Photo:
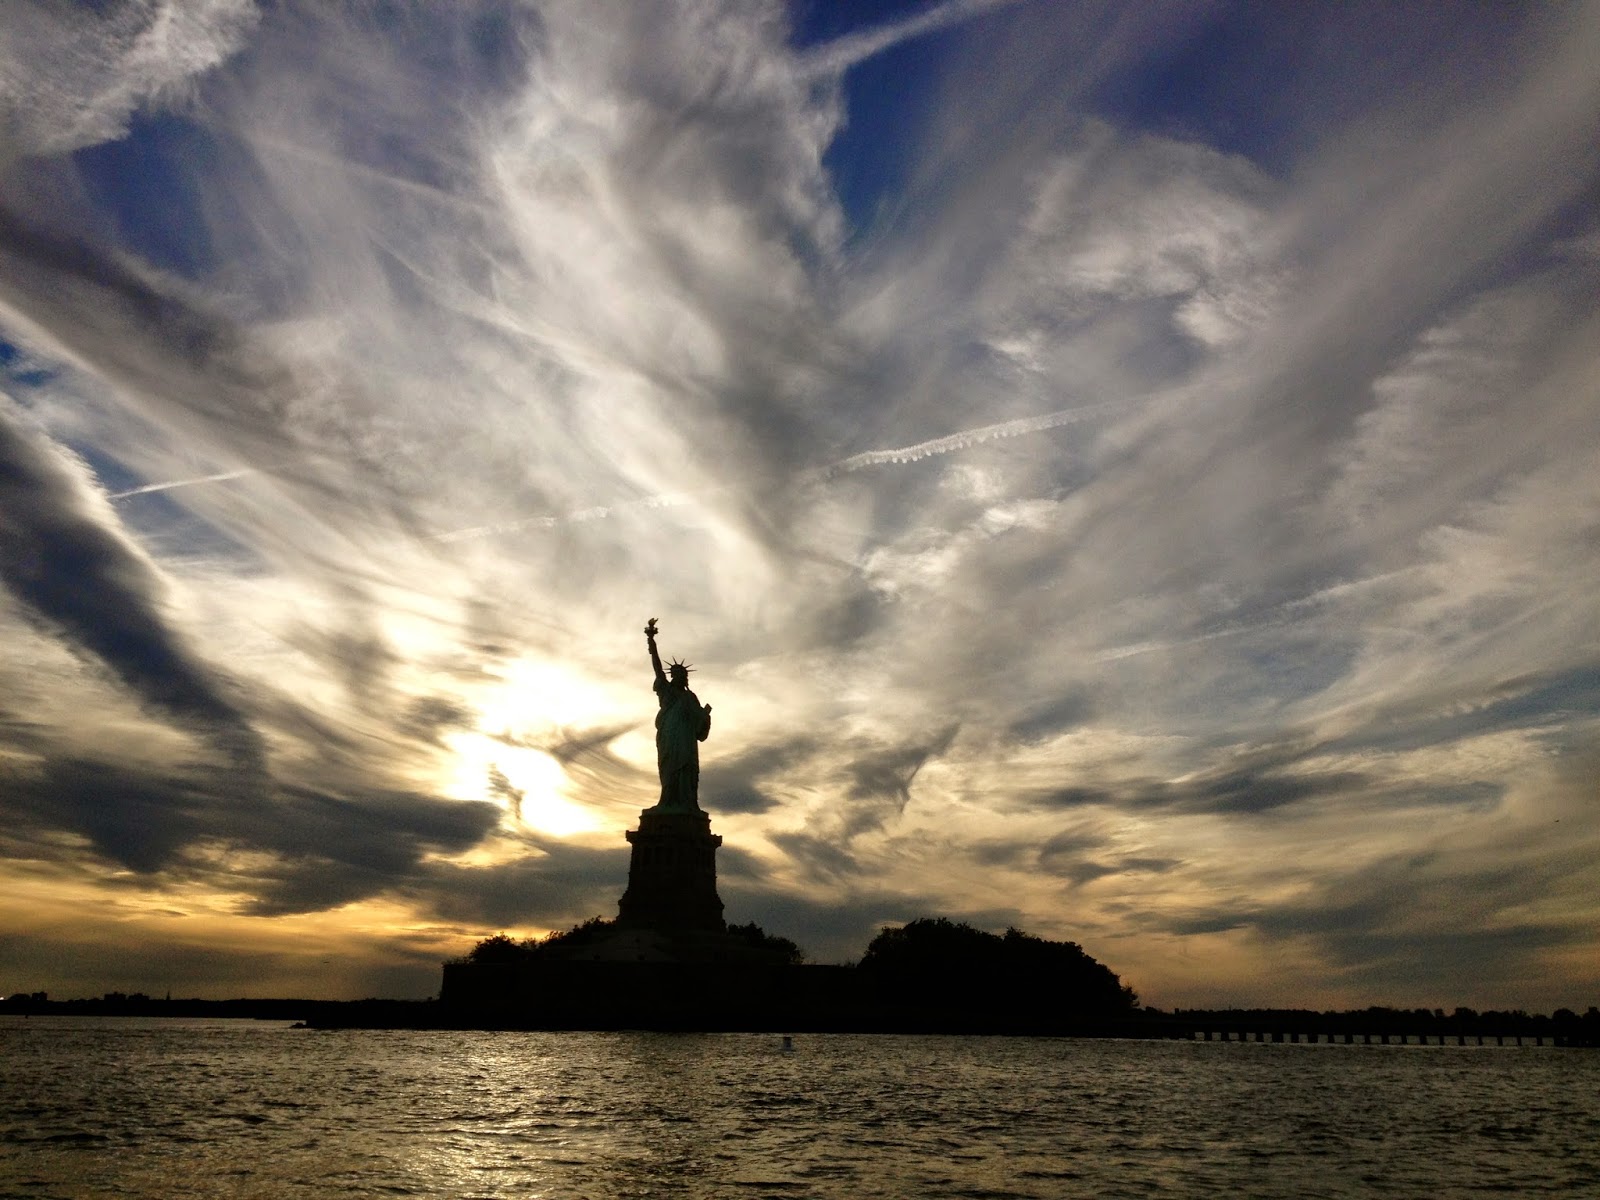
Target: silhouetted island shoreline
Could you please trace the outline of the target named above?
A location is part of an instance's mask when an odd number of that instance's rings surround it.
[[[844,1022],[803,1017],[787,1024],[752,1013],[724,1023],[656,1021],[609,1023],[596,1019],[561,1024],[525,1020],[512,1013],[468,1013],[434,1000],[369,999],[340,1001],[285,998],[177,999],[111,992],[101,997],[58,1000],[36,991],[0,998],[0,1016],[220,1019],[294,1023],[307,1030],[526,1031],[616,1031],[762,1033],[850,1033],[1086,1037],[1262,1043],[1316,1043],[1379,1045],[1600,1047],[1600,1008],[1590,1006],[1582,1016],[1564,1007],[1549,1015],[1522,1011],[1411,1009],[1376,1006],[1355,1010],[1236,1009],[1216,1010],[1142,1008],[1121,1019],[1058,1021],[1037,1028],[917,1019]]]
[[[1086,1037],[1277,1043],[1600,1046],[1600,1008],[1553,1013],[1387,1008],[1321,1012],[1295,1009],[1163,1010],[1139,1005],[1135,991],[1073,942],[1054,942],[1011,929],[999,935],[937,917],[881,930],[857,965],[806,965],[798,946],[753,924],[671,935],[596,918],[567,932],[520,943],[501,933],[482,940],[465,956],[444,964],[440,998],[427,1000],[178,999],[111,992],[97,999],[53,1001],[40,991],[0,999],[0,1014],[32,1016],[221,1017],[294,1022],[307,1029],[606,1031],[923,1034]]]
[[[1002,936],[936,917],[881,931],[856,966],[807,965],[795,944],[751,925],[671,932],[598,919],[539,942],[514,943],[503,935],[481,941],[468,956],[445,964],[438,1009],[447,1020],[483,1027],[1005,1033],[1057,1033],[1090,1029],[1139,1017],[1137,997],[1116,975],[1072,942],[1051,942],[1011,928]]]

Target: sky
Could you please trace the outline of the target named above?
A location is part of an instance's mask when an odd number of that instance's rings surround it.
[[[639,811],[656,801],[647,617],[716,715],[701,761],[727,916],[796,940],[815,962],[852,961],[879,928],[930,914],[1078,942],[1157,1006],[1582,1008],[1600,1000],[1600,38],[1600,4],[1149,4],[1124,0],[652,1],[10,0],[0,36],[0,992],[417,998],[437,993],[440,963],[495,931],[530,938],[615,912]]]

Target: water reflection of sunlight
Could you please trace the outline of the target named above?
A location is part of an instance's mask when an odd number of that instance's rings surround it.
[[[511,819],[539,831],[560,837],[601,829],[602,824],[590,811],[563,795],[568,777],[555,759],[541,750],[513,745],[476,733],[448,734],[444,741],[453,754],[453,769],[446,793],[458,799],[487,800],[504,806]]]
[[[606,1166],[608,1176],[625,1185],[625,1193],[652,1195],[675,1189],[695,1190],[693,1185],[725,1172],[732,1157],[725,1144],[733,1132],[726,1119],[726,1102],[720,1070],[727,1065],[722,1053],[731,1039],[696,1035],[642,1033],[622,1036],[613,1044],[620,1058],[629,1064],[627,1074],[639,1137],[616,1140]]]

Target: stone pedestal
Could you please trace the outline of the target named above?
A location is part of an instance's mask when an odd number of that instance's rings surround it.
[[[625,833],[632,847],[628,886],[619,903],[618,927],[648,929],[669,933],[696,931],[724,932],[723,905],[717,893],[715,853],[723,838],[710,832],[710,816],[704,812],[664,812],[654,808],[641,811],[639,828]]]

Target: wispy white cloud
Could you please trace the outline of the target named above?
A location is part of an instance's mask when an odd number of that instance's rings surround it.
[[[259,18],[252,0],[137,0],[87,8],[41,0],[17,0],[6,12],[6,36],[0,40],[0,162],[25,154],[56,154],[120,137],[126,132],[129,117],[139,106],[180,96],[196,77],[215,68],[238,50]]]

